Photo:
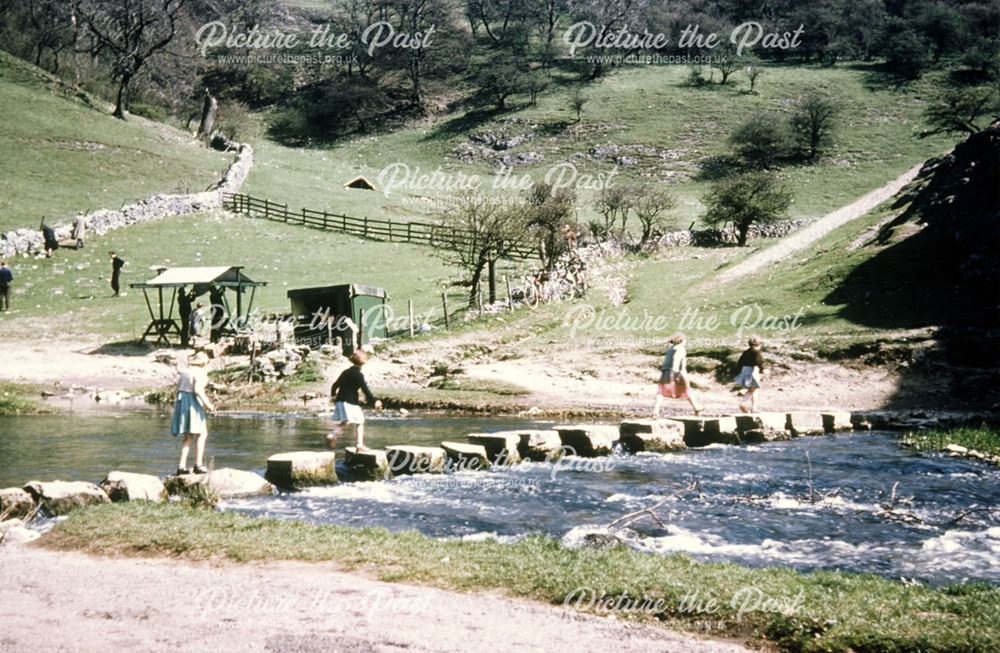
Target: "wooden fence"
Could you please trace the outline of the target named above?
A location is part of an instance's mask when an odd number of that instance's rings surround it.
[[[440,248],[471,244],[474,238],[473,234],[442,225],[415,221],[403,222],[383,219],[361,218],[303,208],[298,211],[289,210],[287,205],[253,197],[245,194],[223,193],[223,205],[226,209],[253,217],[279,222],[345,233],[368,239],[429,245]],[[525,259],[538,258],[538,250],[527,245],[518,244],[511,248],[508,257]]]

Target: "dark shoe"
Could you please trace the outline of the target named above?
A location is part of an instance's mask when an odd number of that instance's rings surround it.
[[[181,475],[187,475],[192,473],[192,470],[189,468],[180,468],[180,466],[177,470],[176,475],[180,476]]]
[[[210,471],[209,470],[203,466],[199,465],[195,465],[194,470],[193,468],[193,473],[198,474],[206,474]]]

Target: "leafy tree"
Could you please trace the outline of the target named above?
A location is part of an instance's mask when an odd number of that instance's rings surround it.
[[[594,207],[604,220],[604,233],[609,234],[613,231],[616,221],[621,221],[623,232],[626,226],[628,215],[632,205],[631,190],[621,185],[604,185],[597,197]]]
[[[786,120],[773,113],[762,113],[753,116],[737,128],[729,138],[729,143],[733,146],[738,157],[747,165],[768,168],[772,167],[790,154],[794,146],[793,135]]]
[[[884,43],[884,54],[888,68],[894,74],[905,79],[916,79],[921,76],[929,63],[928,52],[930,48],[925,39],[907,22],[900,19],[888,21]]]
[[[800,149],[809,160],[814,160],[832,144],[836,118],[839,111],[839,106],[833,99],[820,95],[810,95],[799,102],[789,122]]]
[[[537,104],[538,95],[545,91],[548,87],[550,82],[548,75],[538,70],[533,70],[527,74],[524,85],[529,95],[530,103],[533,106]]]
[[[565,189],[557,190],[547,183],[537,182],[526,192],[523,223],[529,228],[538,244],[543,266],[546,270],[551,270],[559,256],[565,252],[567,245],[564,234],[564,229],[572,220],[576,197],[572,191]]]
[[[711,68],[720,71],[720,85],[725,85],[731,75],[740,69],[743,64],[742,58],[737,56],[735,48],[730,46],[727,41],[726,47],[722,48],[719,54],[713,54],[712,59]]]
[[[969,27],[965,18],[957,9],[942,2],[925,2],[918,5],[912,22],[923,36],[931,45],[933,62],[937,63],[943,55],[958,50],[962,44],[969,36]]]
[[[517,63],[504,56],[499,56],[488,61],[481,67],[477,77],[477,83],[480,93],[491,101],[497,109],[506,109],[506,100],[511,96],[521,91],[525,84],[525,74]]]
[[[1000,113],[1000,104],[996,90],[988,86],[975,86],[952,89],[944,92],[925,109],[924,117],[929,129],[921,133],[922,137],[943,133],[973,134],[984,128],[990,116]]]
[[[791,202],[792,193],[780,183],[772,173],[757,171],[752,171],[716,182],[703,200],[708,209],[704,219],[709,224],[721,227],[732,225],[736,232],[738,245],[742,247],[746,245],[749,229],[754,224],[765,224],[775,222],[784,214]]]

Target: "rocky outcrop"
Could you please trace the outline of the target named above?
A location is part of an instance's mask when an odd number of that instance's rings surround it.
[[[566,426],[557,426],[554,430],[558,433],[566,454],[584,457],[594,457],[608,455],[612,453],[615,444],[618,440],[618,431],[617,427],[605,425],[570,425]]]
[[[35,501],[31,494],[21,488],[10,488],[0,489],[0,520],[25,518],[29,516],[34,512],[36,505]]]
[[[439,447],[430,447],[409,445],[386,446],[385,453],[388,463],[389,470],[395,475],[410,474],[441,473],[445,471],[446,463],[446,455],[445,450]]]
[[[253,163],[253,148],[248,145],[241,145],[237,152],[236,159],[212,190],[188,194],[155,194],[138,202],[125,206],[118,210],[100,209],[85,216],[88,232],[100,235],[119,228],[172,216],[190,214],[220,208],[222,204],[222,193],[237,191],[249,173]],[[9,258],[41,250],[43,245],[40,230],[23,228],[6,232],[0,235],[0,258]],[[73,227],[69,221],[52,225],[59,240],[70,239]]]
[[[110,502],[108,495],[97,485],[87,482],[70,482],[58,481],[47,482],[31,481],[24,486],[24,490],[30,494],[35,502],[40,504],[43,510],[51,516],[59,516],[67,514],[78,508]]]
[[[345,452],[345,464],[349,471],[352,480],[388,480],[392,475],[385,450],[368,449],[360,452],[354,447],[346,447]]]
[[[113,502],[125,502],[138,500],[159,502],[166,500],[167,494],[163,483],[157,476],[117,471],[111,471],[99,485],[105,491]]]
[[[486,469],[490,464],[486,448],[480,445],[445,441],[441,443],[441,447],[446,453],[449,471],[470,471]]]
[[[311,355],[311,348],[307,345],[288,345],[281,348],[270,351],[255,358],[251,366],[250,374],[254,378],[267,382],[273,381],[293,376],[301,364]]]
[[[318,452],[306,451],[284,453],[276,454],[268,458],[265,479],[277,487],[296,490],[308,487],[336,484],[338,480],[336,469],[335,455],[333,451]]]
[[[624,421],[619,424],[619,437],[622,447],[630,453],[651,452],[667,452],[686,448],[684,441],[684,426],[676,421],[644,419]]]
[[[210,492],[222,499],[272,494],[274,490],[271,484],[257,473],[229,468],[224,468],[205,474],[191,474],[172,476],[165,479],[164,484],[169,494],[173,496],[184,496],[195,486],[203,485]]]
[[[479,433],[467,435],[467,439],[470,444],[479,445],[484,447],[491,464],[501,466],[507,466],[518,464],[521,458],[519,451],[520,437],[519,433],[514,431],[505,431],[493,433]]]

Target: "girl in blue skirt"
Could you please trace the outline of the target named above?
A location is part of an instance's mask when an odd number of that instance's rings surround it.
[[[196,438],[196,447],[194,473],[202,474],[208,471],[203,464],[205,445],[207,438],[207,420],[206,413],[214,411],[214,406],[206,394],[208,379],[206,367],[209,361],[208,356],[203,352],[198,352],[189,359],[188,367],[181,370],[177,388],[177,396],[172,419],[172,434],[175,436],[184,435],[177,474],[188,474],[193,472],[186,466],[192,439]]]

